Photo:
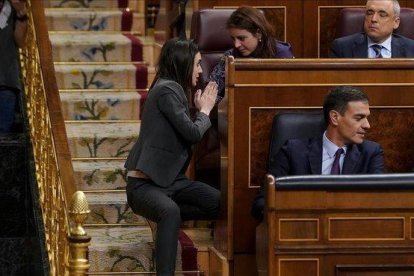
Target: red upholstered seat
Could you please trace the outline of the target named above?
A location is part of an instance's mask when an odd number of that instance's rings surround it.
[[[234,9],[204,9],[194,12],[192,18],[190,38],[194,39],[197,44],[202,55],[203,76],[205,80],[222,56],[223,52],[232,48],[233,46],[233,42],[226,27],[226,23]]]
[[[364,31],[363,24],[364,26],[365,8],[342,8],[338,21],[336,33],[336,38],[349,35],[360,32]],[[398,29],[394,31],[396,33],[412,39],[414,39],[414,9],[410,8],[401,8],[400,17],[400,25]]]
[[[190,38],[194,39],[198,46],[202,57],[203,79],[206,80],[214,67],[219,61],[225,51],[233,48],[233,42],[229,33],[226,27],[226,23],[234,9],[203,9],[193,13],[191,28]],[[195,171],[196,179],[210,184],[219,188],[220,170],[219,172],[220,161],[219,140],[217,130],[217,110],[215,107],[210,116],[212,119],[213,127],[209,129],[202,141],[197,146],[195,150]]]

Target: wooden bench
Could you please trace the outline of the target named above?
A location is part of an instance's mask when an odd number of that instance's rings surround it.
[[[291,276],[296,275],[318,276],[353,275],[414,275],[414,174],[385,174],[381,175],[304,176],[284,177],[276,179],[268,175],[266,218],[257,230],[257,255],[259,275]]]
[[[340,85],[350,85],[360,87],[370,98],[371,114],[370,118],[371,128],[367,138],[378,142],[383,146],[385,153],[385,165],[388,172],[411,172],[414,167],[414,148],[412,144],[414,138],[414,60],[352,60],[340,59],[242,60],[235,60],[230,57],[227,61],[227,75],[226,96],[219,106],[219,128],[221,148],[221,178],[222,200],[222,215],[215,227],[215,247],[227,260],[231,275],[256,275],[255,250],[255,229],[258,224],[250,215],[250,208],[254,197],[266,174],[271,125],[274,115],[282,111],[309,111],[320,110],[325,96],[330,88]]]

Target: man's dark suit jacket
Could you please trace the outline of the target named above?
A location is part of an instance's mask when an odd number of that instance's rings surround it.
[[[295,175],[317,175],[322,173],[322,152],[323,138],[320,136],[308,139],[291,139],[286,142],[275,156],[271,156],[269,162],[269,173],[276,177]],[[383,151],[380,145],[366,139],[363,143],[348,145],[346,154],[342,169],[342,174],[379,174],[384,172],[384,168]],[[255,218],[262,219],[265,202],[264,201],[264,186],[262,186],[253,202],[252,210],[252,214]]]
[[[163,187],[167,187],[173,184],[179,174],[184,173],[189,161],[191,153],[191,145],[201,140],[204,134],[211,125],[209,116],[201,112],[197,113],[194,119],[191,119],[189,111],[188,102],[183,89],[179,84],[173,81],[164,79],[159,79],[156,84],[150,91],[144,107],[140,131],[138,141],[131,150],[124,167],[129,170],[140,170],[150,177],[153,182],[158,185]]]
[[[329,56],[332,58],[368,58],[368,41],[367,37],[364,32],[355,34],[343,37],[337,39],[332,42]],[[391,48],[392,58],[414,58],[414,40],[401,36],[402,35],[392,34]]]

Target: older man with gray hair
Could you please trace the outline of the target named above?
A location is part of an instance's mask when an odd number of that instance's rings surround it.
[[[410,58],[414,57],[414,40],[393,33],[393,31],[399,27],[400,21],[400,6],[398,0],[368,0],[366,3],[364,26],[364,32],[351,35],[339,38],[333,41],[330,51],[330,57],[337,58]]]

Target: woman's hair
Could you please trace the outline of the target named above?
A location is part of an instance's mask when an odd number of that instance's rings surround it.
[[[275,40],[273,27],[271,25],[267,20],[264,15],[261,11],[252,7],[246,6],[242,6],[232,13],[230,17],[227,21],[227,29],[232,28],[243,29],[255,35],[259,32],[261,33],[261,38],[256,49],[252,55],[255,57],[264,58],[271,58],[275,57],[276,53],[276,40]]]
[[[168,40],[163,46],[159,58],[156,75],[154,80],[150,88],[154,86],[156,81],[160,78],[163,78],[175,81],[183,87],[184,91],[187,91],[191,86],[192,76],[195,56],[199,52],[197,44],[191,40],[186,40],[175,38]]]

